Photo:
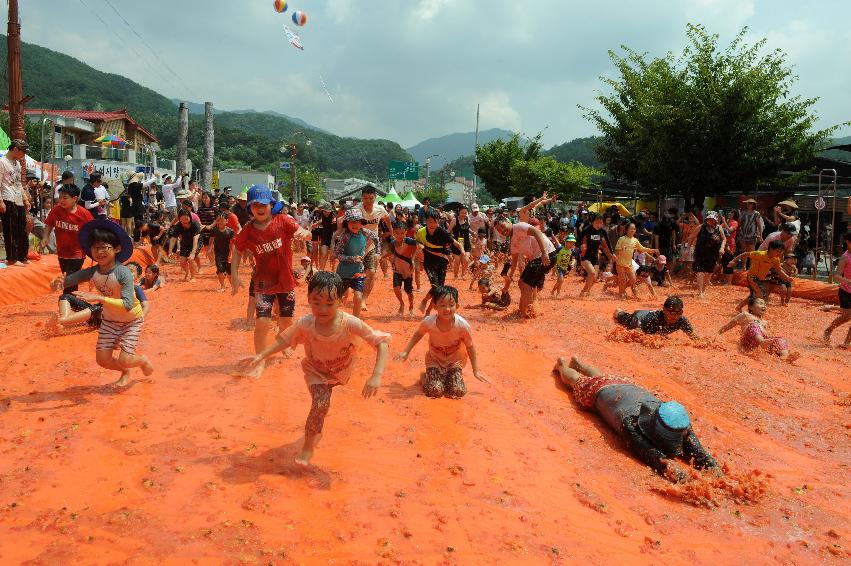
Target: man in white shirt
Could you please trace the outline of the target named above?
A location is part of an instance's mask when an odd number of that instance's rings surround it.
[[[362,189],[361,203],[357,206],[362,212],[364,228],[373,231],[381,237],[383,246],[384,244],[378,225],[383,223],[388,233],[393,230],[392,229],[386,209],[382,205],[375,206],[376,194],[375,186],[365,185]],[[381,250],[372,250],[364,256],[363,262],[366,275],[361,309],[366,311],[366,302],[372,291],[377,264],[381,254]]]
[[[53,197],[55,202],[59,197],[59,189],[63,186],[67,186],[74,185],[75,181],[75,177],[72,171],[66,171],[62,173],[61,180],[54,185],[54,193]]]
[[[555,246],[541,231],[527,223],[519,222],[513,225],[508,220],[494,224],[495,230],[505,237],[510,235],[512,260],[510,270],[506,277],[504,292],[508,291],[521,254],[526,258],[526,264],[519,279],[519,286],[521,294],[519,305],[521,316],[532,319],[535,315],[533,305],[538,292],[543,289],[546,276],[555,261],[556,253]]]
[[[99,205],[98,210],[98,216],[105,218],[108,216],[109,202],[110,196],[106,188],[99,178],[97,181],[92,183],[93,188],[96,201]]]
[[[172,175],[166,175],[163,181],[162,191],[164,203],[169,221],[173,219],[177,212],[177,202],[176,191],[182,189],[184,177],[188,176],[185,172],[178,177],[177,182],[172,182]]]
[[[0,217],[6,253],[6,261],[9,266],[25,265],[29,263],[27,258],[29,247],[26,223],[26,212],[31,206],[28,191],[24,190],[21,181],[21,172],[20,161],[25,158],[25,153],[29,146],[26,141],[17,139],[12,141],[5,156],[0,159]]]

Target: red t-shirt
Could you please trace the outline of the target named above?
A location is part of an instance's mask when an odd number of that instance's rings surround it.
[[[56,238],[58,257],[65,259],[81,259],[85,257],[79,242],[79,230],[85,224],[93,220],[91,213],[82,206],[77,205],[73,213],[60,206],[54,206],[50,211],[44,223],[53,228]]]
[[[288,215],[281,214],[273,217],[272,221],[262,230],[256,228],[253,222],[248,222],[234,239],[234,247],[241,253],[249,251],[255,256],[256,270],[254,277],[255,284],[254,288],[257,293],[265,294],[288,293],[295,288],[295,281],[292,272],[292,258],[291,243],[293,235],[298,229],[297,223]]]
[[[229,212],[227,223],[227,227],[233,230],[234,234],[238,234],[241,230],[241,224],[240,224],[237,216],[233,212]]]

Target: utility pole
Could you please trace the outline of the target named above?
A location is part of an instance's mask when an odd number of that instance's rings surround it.
[[[188,131],[189,111],[186,102],[181,102],[179,109],[178,129],[177,150],[177,156],[176,172],[178,175],[186,170],[188,135]]]
[[[296,189],[297,176],[296,171],[296,159],[295,161],[296,151],[294,143],[293,146],[293,153],[291,165],[291,178],[290,199],[290,203],[297,203],[296,196],[297,196]]]
[[[26,135],[23,110],[25,102],[31,97],[24,98],[21,71],[20,48],[20,37],[21,25],[19,19],[18,0],[8,0],[7,48],[8,58],[7,64],[9,120],[10,134],[12,139],[26,140]]]
[[[214,123],[213,102],[205,102],[205,120],[204,145],[201,186],[206,190],[211,190],[214,149]]]
[[[477,158],[476,157],[476,150],[478,147],[479,121],[480,110],[480,106],[481,105],[477,104],[476,125],[475,135],[474,160],[474,169],[472,193],[471,204],[476,201],[476,191],[477,187],[476,180],[475,166]]]

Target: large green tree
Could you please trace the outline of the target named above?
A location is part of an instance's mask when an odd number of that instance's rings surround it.
[[[509,140],[495,140],[476,148],[475,172],[482,179],[488,192],[496,198],[537,194],[547,190],[565,199],[569,198],[583,188],[593,186],[593,177],[600,175],[600,171],[576,162],[564,163],[548,155],[541,155],[541,133],[523,143],[517,133]]]
[[[819,130],[814,127],[817,117],[812,108],[817,99],[795,95],[792,88],[797,79],[781,50],[767,51],[765,39],[749,45],[745,41],[747,27],[726,47],[718,47],[718,35],[709,33],[701,25],[688,25],[689,44],[678,58],[670,53],[661,58],[653,58],[623,46],[623,54],[608,52],[619,76],[601,79],[607,90],[596,97],[602,109],[584,108],[585,116],[598,127],[603,136],[596,149],[607,173],[616,178],[638,183],[658,194],[683,194],[689,199],[702,200],[703,196],[735,190],[752,190],[759,181],[775,179],[783,167],[804,162],[825,146],[835,127]]]

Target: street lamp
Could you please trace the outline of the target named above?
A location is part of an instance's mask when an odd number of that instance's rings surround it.
[[[441,156],[438,154],[434,154],[426,157],[426,168],[425,177],[424,190],[427,191],[428,187],[430,168],[430,163],[432,158]]]

